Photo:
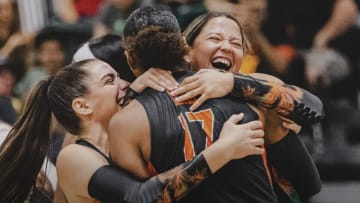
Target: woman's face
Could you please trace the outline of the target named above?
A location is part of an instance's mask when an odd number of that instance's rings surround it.
[[[126,89],[130,84],[126,81],[121,79],[116,71],[110,66],[106,63],[99,61],[95,61],[89,69],[89,77],[87,81],[89,93],[85,97],[93,109],[93,117],[101,122],[107,123],[113,114],[117,112],[120,108],[118,104],[121,98],[124,97]]]
[[[5,26],[10,26],[13,20],[14,16],[12,4],[10,0],[0,0],[0,25]]]
[[[226,71],[237,72],[239,71],[242,60],[244,54],[244,50],[242,42],[242,37],[240,29],[237,23],[226,17],[223,16],[219,17],[215,17],[208,21],[199,34],[195,39],[192,47],[190,48],[189,57],[193,70],[198,70],[202,68],[216,68],[226,70]]]
[[[65,59],[65,54],[61,46],[60,42],[59,42],[55,40],[48,40],[41,45],[39,51],[39,58],[40,62],[43,67],[47,72],[50,75],[55,75],[63,66]]]

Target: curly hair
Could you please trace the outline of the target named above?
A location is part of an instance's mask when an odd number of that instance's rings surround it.
[[[186,66],[186,61],[184,60],[184,56],[187,51],[185,44],[185,42],[182,37],[181,33],[175,32],[171,32],[164,30],[159,26],[149,26],[140,31],[136,35],[125,38],[125,44],[126,48],[133,60],[136,66],[144,70],[146,70],[152,67],[157,67],[172,71]]]

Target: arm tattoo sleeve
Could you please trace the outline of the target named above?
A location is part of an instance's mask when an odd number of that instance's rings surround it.
[[[323,104],[319,98],[305,90],[295,86],[253,78],[254,77],[238,74],[234,74],[234,87],[231,93],[232,96],[251,102],[258,104],[266,108],[275,110],[282,116],[286,117],[300,124],[309,124],[316,123],[324,117]]]
[[[163,203],[176,201],[180,199],[204,180],[211,175],[211,172],[204,157],[200,154],[194,158],[194,159],[168,171],[160,174],[147,180],[140,180],[116,166],[107,165],[100,168],[94,173],[89,182],[88,188],[88,192],[90,196],[104,203],[127,202],[146,203],[155,202],[159,202]]]
[[[204,180],[212,174],[208,166],[204,157],[201,154],[197,156],[191,161],[189,161],[181,165],[180,166],[162,174],[157,175],[159,178],[165,185],[163,192],[163,198],[158,202],[172,202],[177,201],[180,199],[197,186]]]

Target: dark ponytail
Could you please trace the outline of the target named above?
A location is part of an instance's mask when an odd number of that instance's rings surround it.
[[[33,88],[27,99],[25,106],[24,111],[9,133],[3,144],[0,147],[0,202],[24,202],[36,180],[38,174],[41,168],[49,148],[50,137],[49,132],[51,116],[51,111],[47,96],[48,87],[51,82],[51,78],[40,81],[34,88]]]

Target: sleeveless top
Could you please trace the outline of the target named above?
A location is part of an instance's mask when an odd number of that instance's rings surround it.
[[[246,115],[242,121],[244,123],[258,119],[258,115],[245,103],[232,98],[223,98],[210,100],[203,104],[198,110],[191,112],[189,103],[175,103],[172,97],[166,93],[147,89],[141,95],[136,98],[143,106],[147,114],[150,123],[151,133],[151,162],[156,171],[160,173],[169,169],[185,161],[190,160],[218,139],[221,130],[225,121],[233,114],[242,112]],[[217,172],[206,180],[196,189],[179,202],[249,202],[254,203],[259,202],[277,202],[272,187],[264,157],[259,155],[253,155],[238,160],[234,160],[230,162]],[[179,82],[190,73],[180,72],[173,75]]]

